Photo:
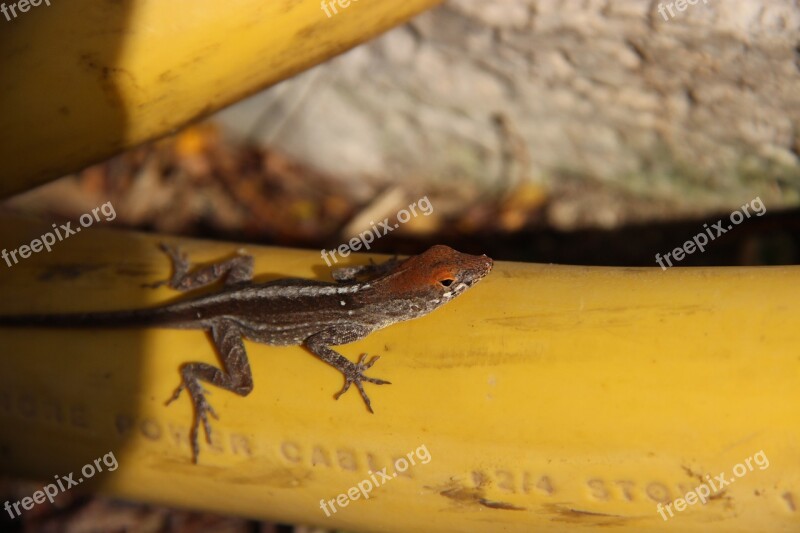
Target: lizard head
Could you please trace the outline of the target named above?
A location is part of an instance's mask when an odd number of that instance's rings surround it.
[[[412,315],[420,316],[446,303],[464,292],[486,276],[493,267],[493,260],[485,255],[478,256],[462,253],[443,245],[436,245],[421,254],[408,258],[393,271],[379,280],[375,285],[382,285],[383,292],[391,294],[394,299],[403,300],[412,306]]]

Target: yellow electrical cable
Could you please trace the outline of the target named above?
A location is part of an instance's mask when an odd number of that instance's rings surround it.
[[[269,0],[239,0],[235,3],[204,0],[138,0],[122,2],[39,0],[37,8],[23,0],[28,9],[0,16],[0,133],[0,197],[83,168],[148,139],[156,138],[342,52],[402,22],[439,1],[435,0]]]
[[[246,399],[210,387],[210,399],[219,414],[213,447],[202,443],[199,465],[192,465],[187,436],[192,409],[186,396],[168,407],[163,404],[178,383],[181,362],[217,360],[203,332],[162,330],[0,330],[4,364],[0,377],[0,461],[3,471],[48,482],[91,463],[104,468],[82,485],[129,499],[357,531],[585,531],[613,527],[615,531],[800,531],[800,268],[598,268],[497,262],[494,271],[475,288],[427,317],[393,326],[339,350],[352,360],[362,352],[383,356],[368,374],[392,381],[392,385],[366,386],[376,412],[371,416],[353,391],[334,402],[332,395],[343,385],[340,374],[298,347],[269,347],[247,342],[256,389]],[[169,261],[156,249],[156,237],[92,227],[10,267],[0,262],[0,313],[99,310],[153,305],[175,296],[170,290],[141,287],[169,275]],[[248,246],[260,275],[330,278],[318,252]],[[51,225],[4,218],[0,227],[1,246],[10,250],[48,231]],[[184,248],[195,261],[212,261],[235,251],[239,245],[182,240]],[[706,484],[710,495],[680,511],[673,502]],[[720,474],[736,481],[715,492],[707,484]],[[110,472],[101,459],[111,452],[119,467]]]

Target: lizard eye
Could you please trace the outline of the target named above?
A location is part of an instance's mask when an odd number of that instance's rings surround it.
[[[449,287],[453,282],[454,280],[450,278],[445,279],[441,280],[438,282],[445,287]]]

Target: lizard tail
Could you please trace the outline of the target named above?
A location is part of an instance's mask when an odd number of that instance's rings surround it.
[[[155,308],[121,311],[58,314],[40,314],[0,315],[0,327],[17,327],[90,328],[138,327],[157,326],[175,327],[173,322],[180,322],[179,318],[170,313],[168,307]]]

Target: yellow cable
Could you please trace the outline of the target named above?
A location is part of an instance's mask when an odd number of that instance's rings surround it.
[[[90,0],[40,0],[39,5],[6,17],[0,14],[0,70],[2,74],[0,106],[0,197],[77,170],[144,141],[156,138],[344,51],[404,21],[435,4],[438,0],[342,0],[349,7],[332,10],[329,0],[239,0],[233,3],[204,0],[137,0],[126,2],[101,2]]]
[[[202,444],[199,466],[192,464],[187,435],[192,409],[186,396],[168,407],[163,404],[178,383],[178,365],[188,361],[216,362],[209,339],[202,332],[162,330],[0,330],[4,364],[0,377],[0,463],[4,471],[49,482],[111,452],[120,467],[91,477],[100,490],[126,498],[357,531],[589,531],[605,525],[619,531],[800,531],[800,268],[597,268],[497,262],[492,274],[467,293],[427,317],[393,326],[338,350],[352,360],[362,352],[383,356],[368,374],[392,381],[392,385],[366,386],[376,412],[372,416],[352,390],[335,402],[331,396],[343,385],[340,374],[298,347],[269,347],[247,342],[256,389],[246,399],[209,387],[220,420],[214,421],[215,445]],[[171,290],[140,287],[169,275],[169,262],[156,248],[156,237],[92,227],[10,267],[0,263],[0,313],[96,310],[147,306],[175,297]],[[256,257],[256,273],[330,279],[318,252],[247,246]],[[11,249],[49,230],[51,225],[5,218],[0,226],[1,246]],[[180,242],[193,260],[212,261],[235,251],[239,245],[185,240]],[[707,502],[690,505],[664,520],[656,510],[706,483]],[[717,492],[707,484],[722,473],[735,481]],[[406,456],[407,470],[394,478],[394,461]],[[376,482],[365,501],[357,485]],[[335,513],[319,506],[339,497]]]

